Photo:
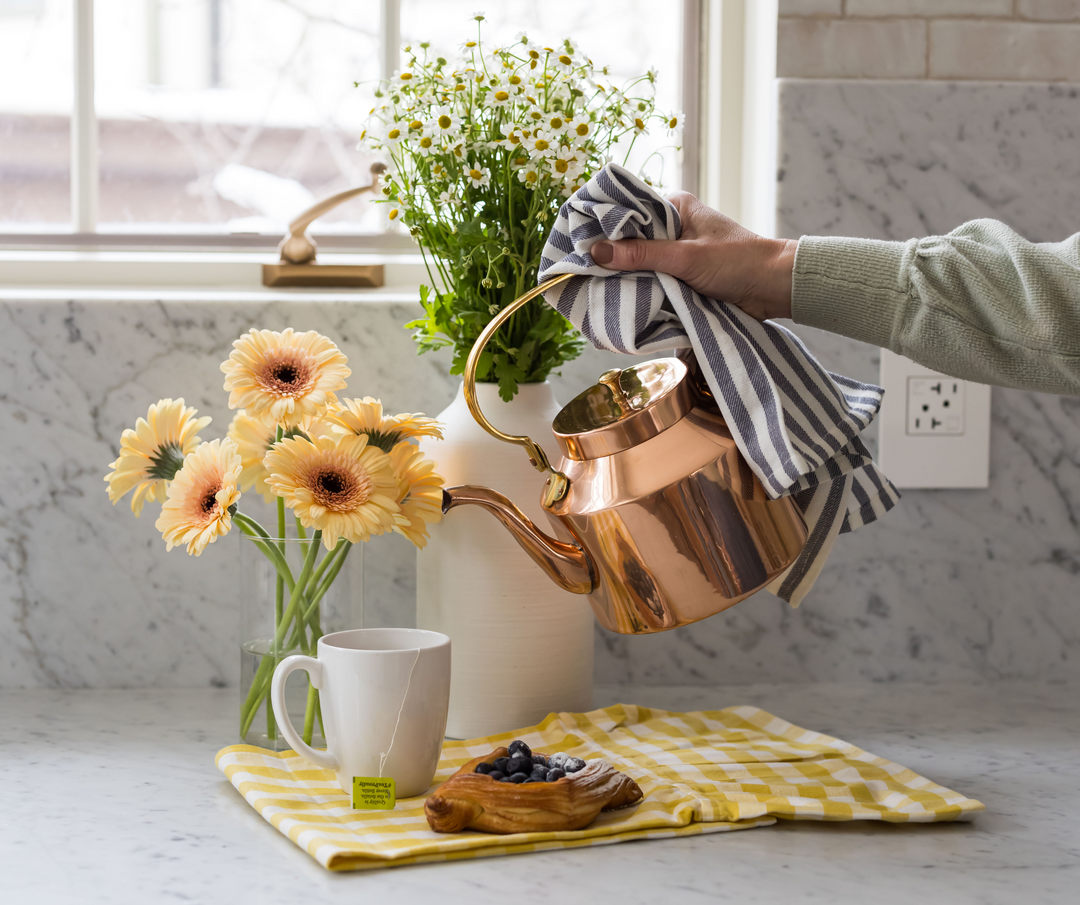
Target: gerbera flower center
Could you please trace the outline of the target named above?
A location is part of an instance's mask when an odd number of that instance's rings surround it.
[[[309,474],[307,483],[315,502],[331,511],[340,512],[352,511],[366,502],[372,494],[374,486],[367,473],[355,463],[336,462],[332,460],[319,462]]]
[[[282,357],[271,358],[266,363],[258,379],[259,383],[266,392],[282,397],[300,396],[309,390],[314,376],[314,370],[309,363],[299,356],[293,354]]]
[[[204,492],[199,502],[199,508],[204,515],[209,515],[213,513],[219,505],[216,496],[217,488],[207,488]]]

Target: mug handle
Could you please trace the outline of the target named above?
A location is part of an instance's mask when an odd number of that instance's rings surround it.
[[[338,759],[329,751],[320,751],[306,744],[296,732],[290,720],[284,697],[286,680],[290,673],[298,669],[306,670],[313,688],[321,689],[324,679],[323,664],[317,659],[302,655],[293,655],[284,659],[277,667],[273,675],[271,689],[271,703],[281,733],[296,752],[308,760],[326,769],[337,771],[340,766]]]

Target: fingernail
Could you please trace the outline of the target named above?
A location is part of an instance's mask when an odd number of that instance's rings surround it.
[[[593,259],[597,264],[604,265],[609,264],[613,259],[614,253],[612,243],[601,240],[593,245],[590,252]]]

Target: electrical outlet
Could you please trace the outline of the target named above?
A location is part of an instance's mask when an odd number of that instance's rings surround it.
[[[989,480],[990,387],[956,379],[930,370],[888,350],[882,350],[881,381],[885,394],[879,418],[879,444],[878,461],[884,473],[899,488],[986,488]]]
[[[907,435],[962,435],[964,431],[964,381],[953,378],[933,377],[909,377],[907,381]]]

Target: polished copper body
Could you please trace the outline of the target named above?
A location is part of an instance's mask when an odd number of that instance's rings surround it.
[[[800,512],[789,497],[771,501],[743,459],[712,399],[697,391],[685,365],[677,359],[663,359],[604,374],[598,383],[568,404],[554,421],[554,433],[563,455],[557,469],[552,468],[537,445],[527,438],[507,437],[489,425],[477,406],[470,405],[478,422],[497,436],[525,446],[538,469],[551,472],[541,501],[557,537],[546,536],[510,500],[488,488],[462,485],[444,492],[444,512],[465,504],[480,505],[502,521],[536,563],[565,590],[587,595],[598,620],[608,629],[625,634],[652,633],[691,623],[726,609],[758,591],[792,564],[805,544],[807,531]],[[490,334],[512,310],[508,309],[480,336],[466,369],[466,398],[474,400],[475,360]]]

